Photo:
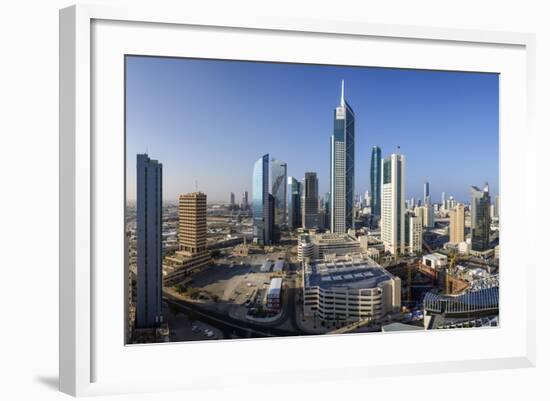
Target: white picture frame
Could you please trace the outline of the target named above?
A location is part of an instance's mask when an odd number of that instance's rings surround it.
[[[274,372],[283,380],[363,379],[377,376],[527,367],[535,365],[535,336],[534,299],[534,281],[527,278],[534,273],[534,252],[517,253],[513,248],[532,247],[518,232],[522,220],[530,229],[536,222],[536,209],[525,194],[513,190],[519,185],[535,189],[534,177],[528,173],[535,168],[535,160],[527,150],[536,143],[532,122],[534,95],[534,34],[474,31],[456,29],[379,25],[360,22],[302,20],[244,15],[237,18],[205,15],[187,15],[183,9],[174,10],[80,5],[60,10],[60,390],[75,396],[126,392],[205,388],[211,386],[233,386],[236,375],[245,372],[260,381]],[[206,56],[214,51],[219,58],[329,62],[329,56],[301,51],[311,42],[312,52],[323,43],[330,47],[335,39],[346,46],[370,46],[374,54],[396,45],[405,52],[388,51],[379,66],[497,72],[506,78],[501,85],[501,211],[503,226],[501,242],[514,245],[502,250],[501,327],[495,330],[464,330],[383,335],[323,336],[319,338],[292,338],[170,344],[126,347],[119,331],[123,327],[122,292],[123,272],[104,272],[102,263],[112,250],[117,256],[114,265],[122,258],[123,232],[113,234],[111,251],[102,251],[98,235],[109,220],[123,227],[123,221],[119,221],[122,204],[115,193],[112,199],[105,196],[110,187],[116,188],[124,171],[120,162],[124,143],[119,103],[123,87],[120,55],[128,53],[173,56]],[[248,367],[244,364],[207,369],[197,357],[202,353],[228,360],[244,352],[261,354],[269,349],[274,353],[290,352],[297,356],[290,370],[281,365]],[[379,350],[401,335],[421,345],[426,337],[436,346],[451,341],[482,341],[477,349],[420,352],[400,349],[398,340],[393,342],[401,355],[394,349],[384,356]],[[199,368],[173,374],[155,375],[155,371],[145,371],[142,378],[128,367],[139,361],[148,366],[178,352],[196,360]],[[340,64],[364,65],[360,54],[355,58],[343,51],[330,57],[341,57]],[[191,35],[194,44],[202,45],[185,49],[178,47],[177,35]],[[254,48],[254,35],[260,35],[269,46]],[[105,299],[115,298],[112,314],[105,313]],[[221,48],[215,48],[221,34],[231,39]],[[109,169],[117,172],[108,184],[103,178]],[[412,47],[417,56],[402,61]],[[114,91],[107,96],[101,85],[106,85]],[[313,353],[323,346],[323,359]],[[428,56],[438,50],[439,62]],[[513,281],[510,272],[513,265],[517,269]],[[337,349],[342,350],[335,358],[329,354]],[[237,49],[240,39],[247,47]],[[513,153],[517,165],[510,164]],[[365,354],[370,344],[374,348]]]

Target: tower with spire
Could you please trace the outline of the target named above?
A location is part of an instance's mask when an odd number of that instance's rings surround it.
[[[334,109],[334,120],[333,133],[331,137],[330,148],[330,228],[333,233],[345,233],[349,229],[354,227],[354,205],[355,183],[355,118],[353,110],[345,99],[344,82],[342,79],[340,105]]]

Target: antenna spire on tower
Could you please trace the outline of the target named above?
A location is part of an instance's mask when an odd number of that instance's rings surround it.
[[[345,106],[344,89],[344,80],[342,80],[341,85],[341,107],[343,107]]]

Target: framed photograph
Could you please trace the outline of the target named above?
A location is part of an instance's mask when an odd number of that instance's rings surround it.
[[[534,299],[533,264],[527,233],[537,214],[528,190],[536,185],[530,151],[536,142],[531,126],[534,79],[534,37],[527,34],[376,25],[365,23],[246,17],[226,18],[139,9],[75,6],[60,11],[60,387],[65,393],[83,395],[240,385],[242,378],[268,384],[273,375],[284,381],[324,380],[534,366],[534,312],[527,306]]]

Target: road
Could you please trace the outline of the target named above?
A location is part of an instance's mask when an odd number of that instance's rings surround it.
[[[292,331],[269,327],[251,322],[244,321],[232,318],[226,315],[206,309],[193,303],[179,299],[164,291],[164,301],[176,309],[184,313],[194,312],[199,318],[202,321],[221,330],[225,338],[232,338],[236,337],[243,338],[250,338],[282,336],[295,336],[301,334],[299,331]],[[292,310],[286,311],[295,318],[294,302],[288,302],[287,305],[291,305]]]

